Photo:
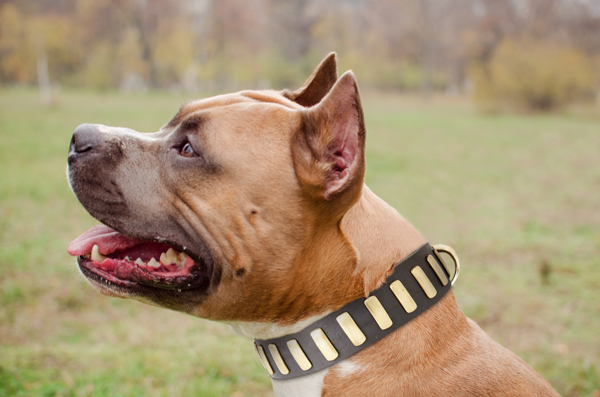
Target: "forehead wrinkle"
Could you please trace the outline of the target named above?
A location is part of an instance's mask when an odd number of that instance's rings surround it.
[[[206,122],[207,118],[205,114],[201,110],[193,112],[183,120],[181,122],[181,129],[186,130],[195,130],[200,132],[201,126]]]

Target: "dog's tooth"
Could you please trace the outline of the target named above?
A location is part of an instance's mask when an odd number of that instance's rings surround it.
[[[147,265],[150,267],[157,268],[161,266],[162,265],[158,262],[157,262],[155,258],[151,258]]]
[[[166,260],[168,261],[163,263],[168,264],[176,263],[178,256],[178,255],[177,251],[172,248],[169,248],[166,253]]]
[[[107,257],[99,253],[99,250],[98,245],[94,245],[92,249],[91,256],[92,261],[101,262]]]
[[[176,263],[179,270],[183,269],[185,266],[186,261],[187,259],[187,255],[184,253],[180,253],[177,255],[177,259]]]
[[[129,256],[125,256],[124,260],[128,261],[126,262],[131,262],[132,261],[130,257]]]
[[[137,258],[135,261],[136,264],[140,266],[144,266],[145,264],[145,263],[141,258]]]
[[[160,262],[164,264],[164,265],[168,265],[170,264],[167,257],[166,253],[162,252],[160,256]]]

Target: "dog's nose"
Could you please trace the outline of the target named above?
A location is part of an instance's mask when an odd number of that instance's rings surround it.
[[[81,124],[75,129],[70,143],[69,154],[69,159],[71,159],[86,152],[90,152],[98,148],[100,140],[99,135],[100,132],[95,124]]]

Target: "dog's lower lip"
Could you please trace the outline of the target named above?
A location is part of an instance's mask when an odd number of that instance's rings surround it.
[[[92,280],[104,285],[128,288],[132,288],[136,286],[143,286],[169,290],[185,290],[198,288],[202,287],[204,279],[201,266],[196,263],[185,272],[175,273],[154,273],[124,260],[116,260],[108,258],[108,267],[106,261],[102,262],[105,268],[100,268],[100,264],[84,256],[79,256],[77,260],[78,264],[84,275],[88,278],[93,275]]]
[[[137,283],[131,281],[118,279],[118,278],[110,274],[99,269],[93,269],[87,266],[85,266],[83,262],[86,258],[80,256],[77,260],[80,269],[86,278],[90,280],[109,287],[113,286],[118,287],[123,287],[128,288],[136,286]]]
[[[178,289],[172,290],[154,287],[134,282],[116,279],[105,273],[101,272],[93,272],[88,268],[80,266],[80,269],[82,273],[91,283],[110,291],[109,295],[125,298],[140,297],[146,296],[150,297],[155,296],[160,293],[175,293],[180,296],[185,296],[186,293],[195,293],[196,289]],[[107,294],[106,290],[101,292]]]

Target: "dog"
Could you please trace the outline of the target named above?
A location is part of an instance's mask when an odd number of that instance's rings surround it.
[[[351,70],[338,78],[335,53],[331,54],[319,64],[302,87],[294,91],[245,91],[189,102],[157,133],[140,133],[129,129],[93,124],[78,125],[73,135],[68,156],[68,180],[75,195],[88,212],[103,224],[89,230],[69,244],[69,254],[77,256],[79,269],[93,287],[105,295],[136,300],[231,325],[234,330],[255,339],[258,356],[271,375],[276,396],[558,396],[557,392],[522,360],[495,342],[459,310],[448,281],[455,276],[422,235],[405,219],[364,185],[366,134],[358,86]]]

